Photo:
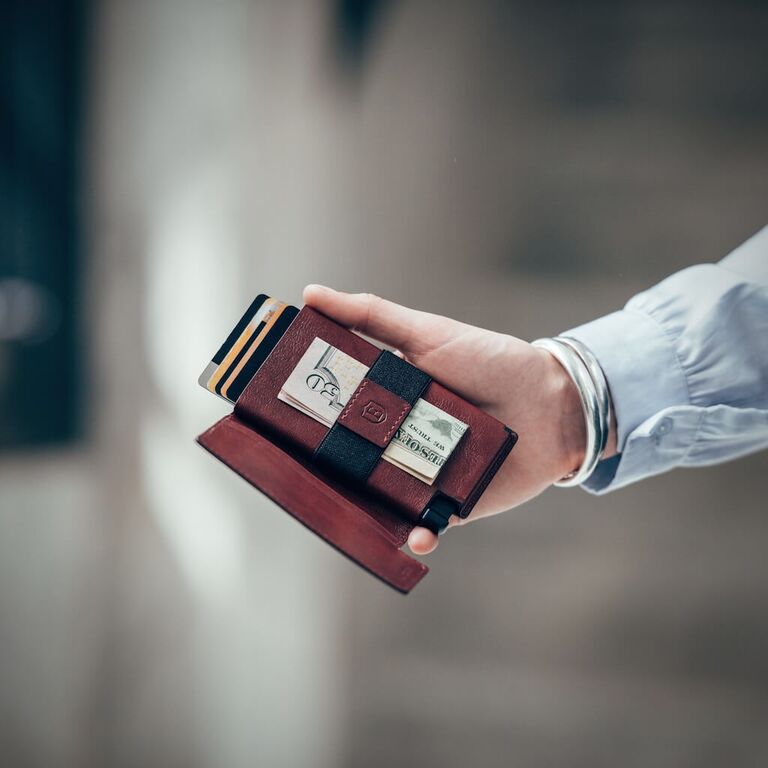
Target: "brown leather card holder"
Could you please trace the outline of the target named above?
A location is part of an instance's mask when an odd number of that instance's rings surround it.
[[[414,525],[422,525],[440,533],[453,513],[466,518],[518,439],[511,429],[453,393],[410,364],[379,348],[309,307],[303,308],[242,393],[231,416],[227,416],[197,438],[201,445],[315,533],[366,570],[405,594],[427,574],[427,567],[400,551]],[[282,386],[314,339],[318,337],[368,366],[369,370],[331,429],[277,398]],[[467,424],[467,429],[431,486],[380,457],[419,397]]]

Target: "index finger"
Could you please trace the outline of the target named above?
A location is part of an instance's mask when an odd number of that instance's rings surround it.
[[[407,308],[369,293],[352,294],[340,292],[324,286],[310,285],[304,289],[304,300],[307,305],[311,306],[340,323],[352,329],[357,330],[385,344],[402,350],[407,356],[419,352],[419,341],[429,317],[427,313]]]

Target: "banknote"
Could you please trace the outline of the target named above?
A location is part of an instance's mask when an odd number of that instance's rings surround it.
[[[328,427],[333,425],[353,393],[368,371],[367,366],[319,338],[315,338],[281,388],[278,398],[319,421]]]
[[[368,370],[367,366],[319,338],[315,338],[282,387],[277,398],[329,427],[333,425]],[[466,424],[423,399],[419,398],[383,453],[384,459],[426,483],[431,485],[468,428]]]
[[[418,399],[382,456],[395,464],[405,469],[429,484],[433,481],[464,434],[467,428],[466,424],[423,399]]]

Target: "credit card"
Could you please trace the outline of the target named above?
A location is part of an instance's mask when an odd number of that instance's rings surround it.
[[[233,404],[298,313],[299,309],[260,293],[247,309],[198,379],[198,384]]]
[[[236,401],[240,394],[277,343],[298,312],[295,307],[285,305],[279,309],[275,311],[264,325],[258,332],[242,355],[238,356],[237,362],[227,374],[226,379],[220,383],[217,393],[232,402]]]
[[[240,336],[245,330],[249,322],[268,298],[265,294],[259,294],[244,313],[227,338],[212,358],[212,359],[198,379],[198,383],[205,388],[208,388],[208,383],[217,371],[225,356]]]
[[[212,362],[218,365],[222,362],[225,356],[237,339],[244,331],[249,321],[256,313],[268,298],[266,294],[259,294],[250,305],[217,352],[212,358]]]
[[[208,381],[203,385],[215,394],[220,394],[218,386],[227,374],[236,364],[238,358],[254,336],[258,333],[272,313],[284,305],[284,303],[268,296],[253,315],[247,318],[241,332],[227,348],[221,360],[216,366]]]
[[[239,370],[240,361],[246,356],[254,343],[258,344],[267,329],[271,326],[275,319],[282,311],[286,305],[279,300],[268,298],[247,325],[245,330],[228,351],[209,385],[214,389],[215,393],[223,396],[223,387],[233,372]]]

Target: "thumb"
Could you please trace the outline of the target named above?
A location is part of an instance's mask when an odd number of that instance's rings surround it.
[[[417,555],[427,555],[434,551],[438,545],[438,536],[428,529],[421,527],[414,527],[410,533],[408,539],[408,545],[412,552]]]
[[[340,323],[402,351],[407,356],[418,355],[423,344],[427,324],[432,316],[426,313],[404,307],[369,293],[350,294],[341,292],[319,285],[309,285],[304,289],[303,298],[305,303]]]

